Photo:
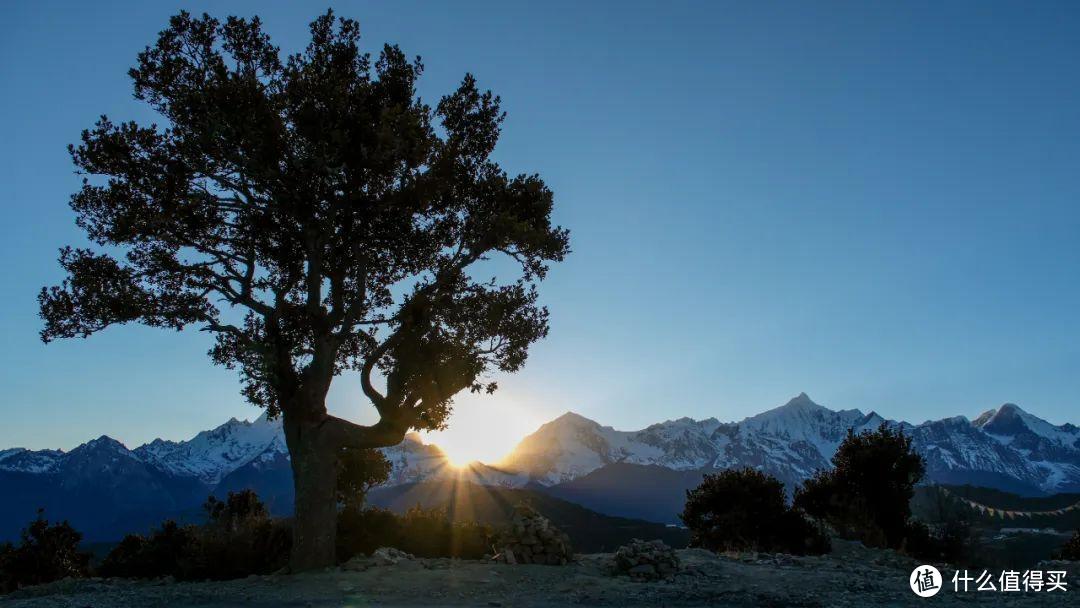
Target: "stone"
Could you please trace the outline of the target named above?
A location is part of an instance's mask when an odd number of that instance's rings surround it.
[[[640,564],[628,570],[628,574],[633,578],[655,578],[657,574],[656,568],[650,564]]]
[[[381,566],[394,565],[406,560],[410,560],[415,559],[413,555],[392,547],[381,547],[372,552],[371,560],[377,565]]]
[[[526,504],[519,504],[514,508],[510,524],[496,539],[495,546],[496,550],[494,560],[506,563],[552,565],[562,565],[574,560],[569,537],[558,529],[546,518]]]
[[[614,572],[618,574],[625,574],[636,580],[673,580],[675,575],[680,571],[681,565],[675,550],[658,540],[645,542],[639,539],[633,539],[629,544],[618,548],[613,558]]]

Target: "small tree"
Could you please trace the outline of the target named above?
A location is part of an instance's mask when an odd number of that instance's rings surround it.
[[[828,539],[799,513],[786,504],[783,484],[775,477],[750,468],[725,470],[719,473],[706,475],[700,486],[688,491],[684,510],[680,517],[691,532],[690,545],[715,551],[736,550],[781,551],[795,554],[822,553],[829,550]]]
[[[899,430],[883,424],[876,430],[857,434],[850,430],[831,461],[834,466],[831,470],[820,471],[794,493],[794,504],[809,514],[827,522],[843,535],[856,537],[871,545],[900,548],[907,534],[914,486],[923,478],[925,467],[923,458],[912,449],[911,438]]]
[[[43,511],[39,509],[37,517],[22,531],[20,543],[16,546],[9,543],[0,546],[0,591],[7,592],[26,586],[41,584],[68,577],[84,576],[87,572],[90,555],[77,549],[83,536],[66,521],[50,525],[44,517]]]
[[[369,491],[375,487],[388,481],[392,466],[380,450],[372,449],[347,449],[343,453],[339,462],[338,483],[338,501],[343,507],[357,509],[361,508]]]
[[[279,569],[287,563],[292,542],[287,528],[270,518],[268,510],[253,490],[229,492],[225,501],[210,496],[204,505],[208,518],[205,525],[196,529],[192,549],[182,564],[178,576],[187,579],[227,579],[272,572]]]
[[[232,532],[244,526],[254,523],[261,523],[269,520],[269,513],[264,504],[253,490],[248,489],[234,492],[228,492],[226,500],[222,501],[211,495],[204,503],[203,508],[207,515],[207,526],[228,532]]]
[[[212,361],[240,371],[247,400],[282,417],[295,483],[294,571],[333,564],[338,461],[341,451],[399,444],[407,431],[444,428],[454,395],[464,389],[494,391],[488,371],[516,372],[524,363],[529,345],[547,334],[549,314],[537,304],[536,284],[568,251],[568,232],[551,224],[552,194],[538,175],[510,176],[491,160],[504,116],[498,97],[480,90],[471,74],[432,108],[417,97],[416,84],[424,66],[389,44],[374,58],[359,49],[359,24],[327,13],[310,24],[311,41],[303,52],[282,58],[257,19],[194,17],[182,11],[130,69],[135,95],[163,117],[166,126],[115,123],[104,117],[70,149],[75,165],[88,177],[70,203],[95,248],[62,248],[59,261],[69,276],[59,285],[41,290],[42,340],[88,336],[113,325],[135,323],[178,330],[193,325],[216,336]],[[366,427],[327,414],[325,399],[333,378],[349,369],[358,372],[363,393],[380,415],[377,423]],[[510,262],[497,267],[503,280],[477,278],[476,264],[497,256]]]
[[[100,575],[106,577],[145,578],[155,578],[167,576],[180,576],[185,561],[189,560],[196,541],[196,529],[192,526],[180,526],[171,520],[167,520],[147,537],[140,535],[127,535],[108,553],[97,570]]]
[[[1077,530],[1067,543],[1059,550],[1056,557],[1063,560],[1080,561],[1080,530]]]
[[[147,537],[128,535],[105,557],[99,570],[100,575],[139,578],[172,576],[182,580],[222,580],[277,571],[287,564],[291,543],[291,532],[282,521],[271,519],[265,507],[254,492],[247,490],[239,492],[230,492],[224,501],[210,496],[204,504],[207,520],[202,526],[179,526],[172,521],[166,521]]]

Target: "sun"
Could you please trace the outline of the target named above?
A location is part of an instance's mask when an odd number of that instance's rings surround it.
[[[497,464],[510,454],[519,441],[537,429],[545,420],[533,409],[522,405],[520,400],[489,398],[467,398],[456,404],[446,430],[423,433],[423,441],[438,446],[446,456],[451,466],[461,468],[478,461],[490,465]]]
[[[438,433],[433,433],[424,439],[426,443],[430,443],[436,445],[446,457],[448,463],[451,467],[459,469],[465,468],[474,462],[493,463],[501,459],[505,454],[491,450],[468,440],[468,437],[457,437],[453,431],[445,431]]]
[[[456,456],[442,448],[439,446],[446,458],[446,462],[451,468],[458,469],[462,469],[467,468],[469,464],[481,460],[477,458],[464,457],[459,455]]]

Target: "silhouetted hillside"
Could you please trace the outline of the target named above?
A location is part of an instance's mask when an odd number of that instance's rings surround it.
[[[118,531],[142,531],[168,517],[178,518],[205,499],[206,489],[197,479],[172,475],[143,462],[121,444],[107,437],[100,437],[62,455],[62,465],[37,473],[6,470],[0,472],[0,539],[17,537],[20,529],[33,519],[38,508],[44,508],[50,520],[66,519],[90,541],[119,538]]]
[[[926,486],[917,488],[912,504],[915,514],[921,519],[932,521],[940,518],[942,512],[961,515],[979,527],[996,529],[1009,528],[1051,528],[1063,531],[1080,530],[1080,508],[1066,509],[1080,502],[1080,493],[1062,493],[1049,496],[1024,496],[995,489],[967,485],[959,486]],[[993,513],[972,506],[968,501],[994,509]]]
[[[678,515],[683,509],[687,490],[699,486],[705,473],[699,470],[680,471],[654,465],[641,465],[621,463],[607,465],[578,478],[543,489],[549,495],[582,505],[598,512],[662,523],[679,523]]]
[[[605,515],[532,489],[514,489],[479,485],[471,483],[444,480],[378,488],[369,495],[370,505],[402,512],[418,504],[426,508],[445,507],[455,521],[477,521],[494,525],[508,523],[513,506],[520,502],[527,502],[571,537],[576,551],[583,552],[610,551],[634,538],[663,540],[674,547],[685,547],[690,536],[687,530],[641,520]]]

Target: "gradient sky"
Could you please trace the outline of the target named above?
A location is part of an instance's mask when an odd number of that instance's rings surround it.
[[[979,412],[1009,400],[1055,423],[1080,421],[1080,9],[1076,2],[751,2],[335,3],[338,13],[359,19],[370,49],[391,41],[424,58],[423,98],[434,101],[469,71],[503,98],[508,117],[496,157],[509,172],[539,172],[556,193],[556,221],[572,229],[573,254],[541,287],[552,313],[552,332],[496,396],[461,398],[449,431],[434,439],[455,454],[495,458],[542,422],[569,409],[624,430],[679,416],[742,419],[805,391],[820,403],[914,421]],[[303,47],[318,3],[7,2],[0,4],[0,174],[2,283],[0,365],[0,446],[70,447],[106,432],[133,447],[156,436],[181,440],[232,417],[251,418],[260,413],[240,398],[235,374],[209,364],[207,335],[122,326],[84,340],[41,345],[35,297],[42,285],[60,280],[56,248],[82,242],[66,200],[79,184],[65,149],[99,115],[150,122],[155,118],[133,99],[126,71],[177,9],[261,16],[277,44],[289,53]],[[351,377],[332,389],[331,410],[360,422],[375,418]]]

